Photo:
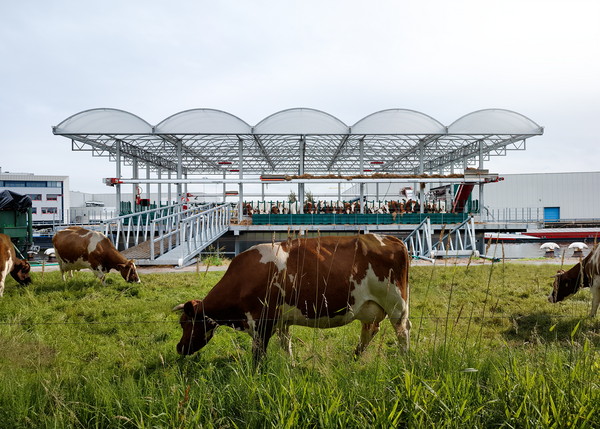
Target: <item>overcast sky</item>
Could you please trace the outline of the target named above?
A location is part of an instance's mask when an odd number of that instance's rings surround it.
[[[70,140],[52,134],[51,128],[75,113],[92,108],[115,108],[129,111],[154,124],[177,112],[194,108],[217,108],[233,114],[253,125],[272,113],[288,108],[305,107],[322,110],[351,125],[372,112],[393,107],[421,111],[447,125],[465,114],[484,108],[502,108],[519,112],[545,127],[544,136],[528,139],[526,151],[509,152],[507,157],[494,157],[485,167],[499,174],[564,171],[598,171],[600,141],[596,129],[600,120],[600,0],[471,0],[369,1],[340,0],[258,1],[246,0],[176,1],[66,1],[0,1],[0,135],[2,171],[70,176],[71,191],[110,192],[101,180],[115,175],[115,165],[104,158],[93,158],[90,153],[72,152]]]

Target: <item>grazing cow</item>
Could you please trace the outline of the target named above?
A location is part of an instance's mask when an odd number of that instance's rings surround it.
[[[31,283],[31,279],[29,275],[30,269],[30,264],[26,261],[17,258],[11,238],[4,234],[0,234],[0,297],[3,297],[6,276],[10,273],[13,278],[21,285],[27,285]]]
[[[222,324],[251,334],[254,361],[258,362],[265,352],[270,338],[277,328],[282,334],[282,345],[291,353],[288,325],[298,325],[319,328],[338,327],[359,319],[362,323],[361,339],[354,353],[360,354],[379,330],[379,323],[388,315],[402,345],[408,350],[410,323],[408,319],[409,290],[408,283],[409,257],[404,243],[396,237],[367,234],[354,236],[293,239],[280,243],[268,243],[256,245],[234,258],[225,274],[203,300],[192,300],[174,307],[174,311],[183,310],[180,323],[184,333],[176,348],[180,354],[189,355],[204,347],[212,337],[216,328]]]
[[[590,317],[595,317],[600,301],[600,246],[597,246],[579,263],[567,271],[563,270],[559,270],[555,276],[552,293],[548,297],[549,303],[554,303],[559,302],[578,291],[581,287],[590,287],[592,294],[592,304]]]
[[[65,280],[65,273],[69,273],[72,278],[73,270],[91,269],[104,285],[106,274],[113,269],[117,270],[127,282],[140,282],[134,262],[125,258],[114,246],[110,240],[102,233],[85,229],[77,226],[71,226],[56,233],[52,239],[63,280]]]

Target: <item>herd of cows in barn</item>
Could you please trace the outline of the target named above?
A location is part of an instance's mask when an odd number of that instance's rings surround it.
[[[365,201],[362,213],[371,214],[392,214],[419,213],[422,208],[418,200],[414,200],[409,198],[409,199],[386,201]],[[361,202],[357,200],[353,201],[328,201],[320,200],[318,201],[308,201],[304,204],[302,213],[307,214],[350,214],[361,213]],[[244,215],[250,216],[254,214],[296,214],[300,213],[300,203],[296,202],[284,202],[278,201],[272,202],[264,201],[244,202]],[[444,201],[439,202],[428,202],[424,204],[423,213],[446,213],[446,205]]]
[[[221,279],[203,299],[194,299],[176,306],[173,310],[182,312],[180,322],[183,334],[177,346],[178,353],[186,355],[194,353],[206,345],[218,326],[228,326],[248,333],[252,338],[253,357],[256,362],[261,359],[273,334],[277,333],[284,348],[291,354],[289,326],[296,325],[320,328],[341,326],[356,320],[361,321],[360,341],[355,350],[357,356],[365,349],[379,329],[380,322],[389,317],[402,349],[408,349],[410,336],[409,305],[410,300],[409,277],[410,258],[404,243],[396,237],[373,234],[290,239],[284,242],[259,244],[236,256]],[[118,271],[127,282],[140,282],[134,261],[126,259],[104,234],[74,225],[56,233],[52,239],[63,280],[74,271],[90,268],[104,285],[106,275],[112,270]],[[591,288],[592,296],[591,318],[595,316],[600,302],[600,250],[597,246],[587,257],[567,271],[561,270],[556,275],[548,301],[554,303],[562,301],[582,288]],[[10,236],[0,233],[0,298],[4,291],[6,278],[9,273],[20,286],[31,284],[30,263],[17,257]]]

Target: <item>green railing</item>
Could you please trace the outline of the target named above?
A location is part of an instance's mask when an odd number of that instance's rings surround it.
[[[358,214],[256,214],[252,215],[252,221],[253,225],[340,225],[375,225],[398,224],[420,224],[427,216],[432,224],[449,224],[462,223],[469,217],[469,213],[424,213],[388,214]]]

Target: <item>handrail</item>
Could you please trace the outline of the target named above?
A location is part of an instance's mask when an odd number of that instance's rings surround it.
[[[432,261],[430,256],[432,247],[432,242],[431,237],[433,233],[429,217],[427,217],[403,240],[406,245],[411,256],[416,259],[424,259]]]
[[[180,203],[149,210],[124,215],[100,222],[104,227],[105,235],[110,238],[119,250],[123,250],[127,249],[131,246],[136,246],[142,242],[146,241],[151,237],[150,228],[151,223],[156,219],[180,213],[184,213],[188,215],[197,213],[199,210],[203,210],[207,205],[194,206],[190,209],[184,210],[184,203]]]
[[[231,208],[229,204],[223,204],[191,215],[186,212],[176,213],[156,219],[152,222],[150,229],[150,260],[154,260],[158,257],[177,247],[182,245],[182,252],[177,264],[181,266],[185,264],[199,252],[228,230],[231,219]],[[158,256],[155,252],[158,243]]]
[[[440,254],[451,252],[469,252],[476,253],[476,242],[474,221],[473,217],[470,217],[439,239],[432,247],[432,255],[437,254],[442,255]],[[446,250],[446,245],[443,243],[446,243],[448,248]]]

